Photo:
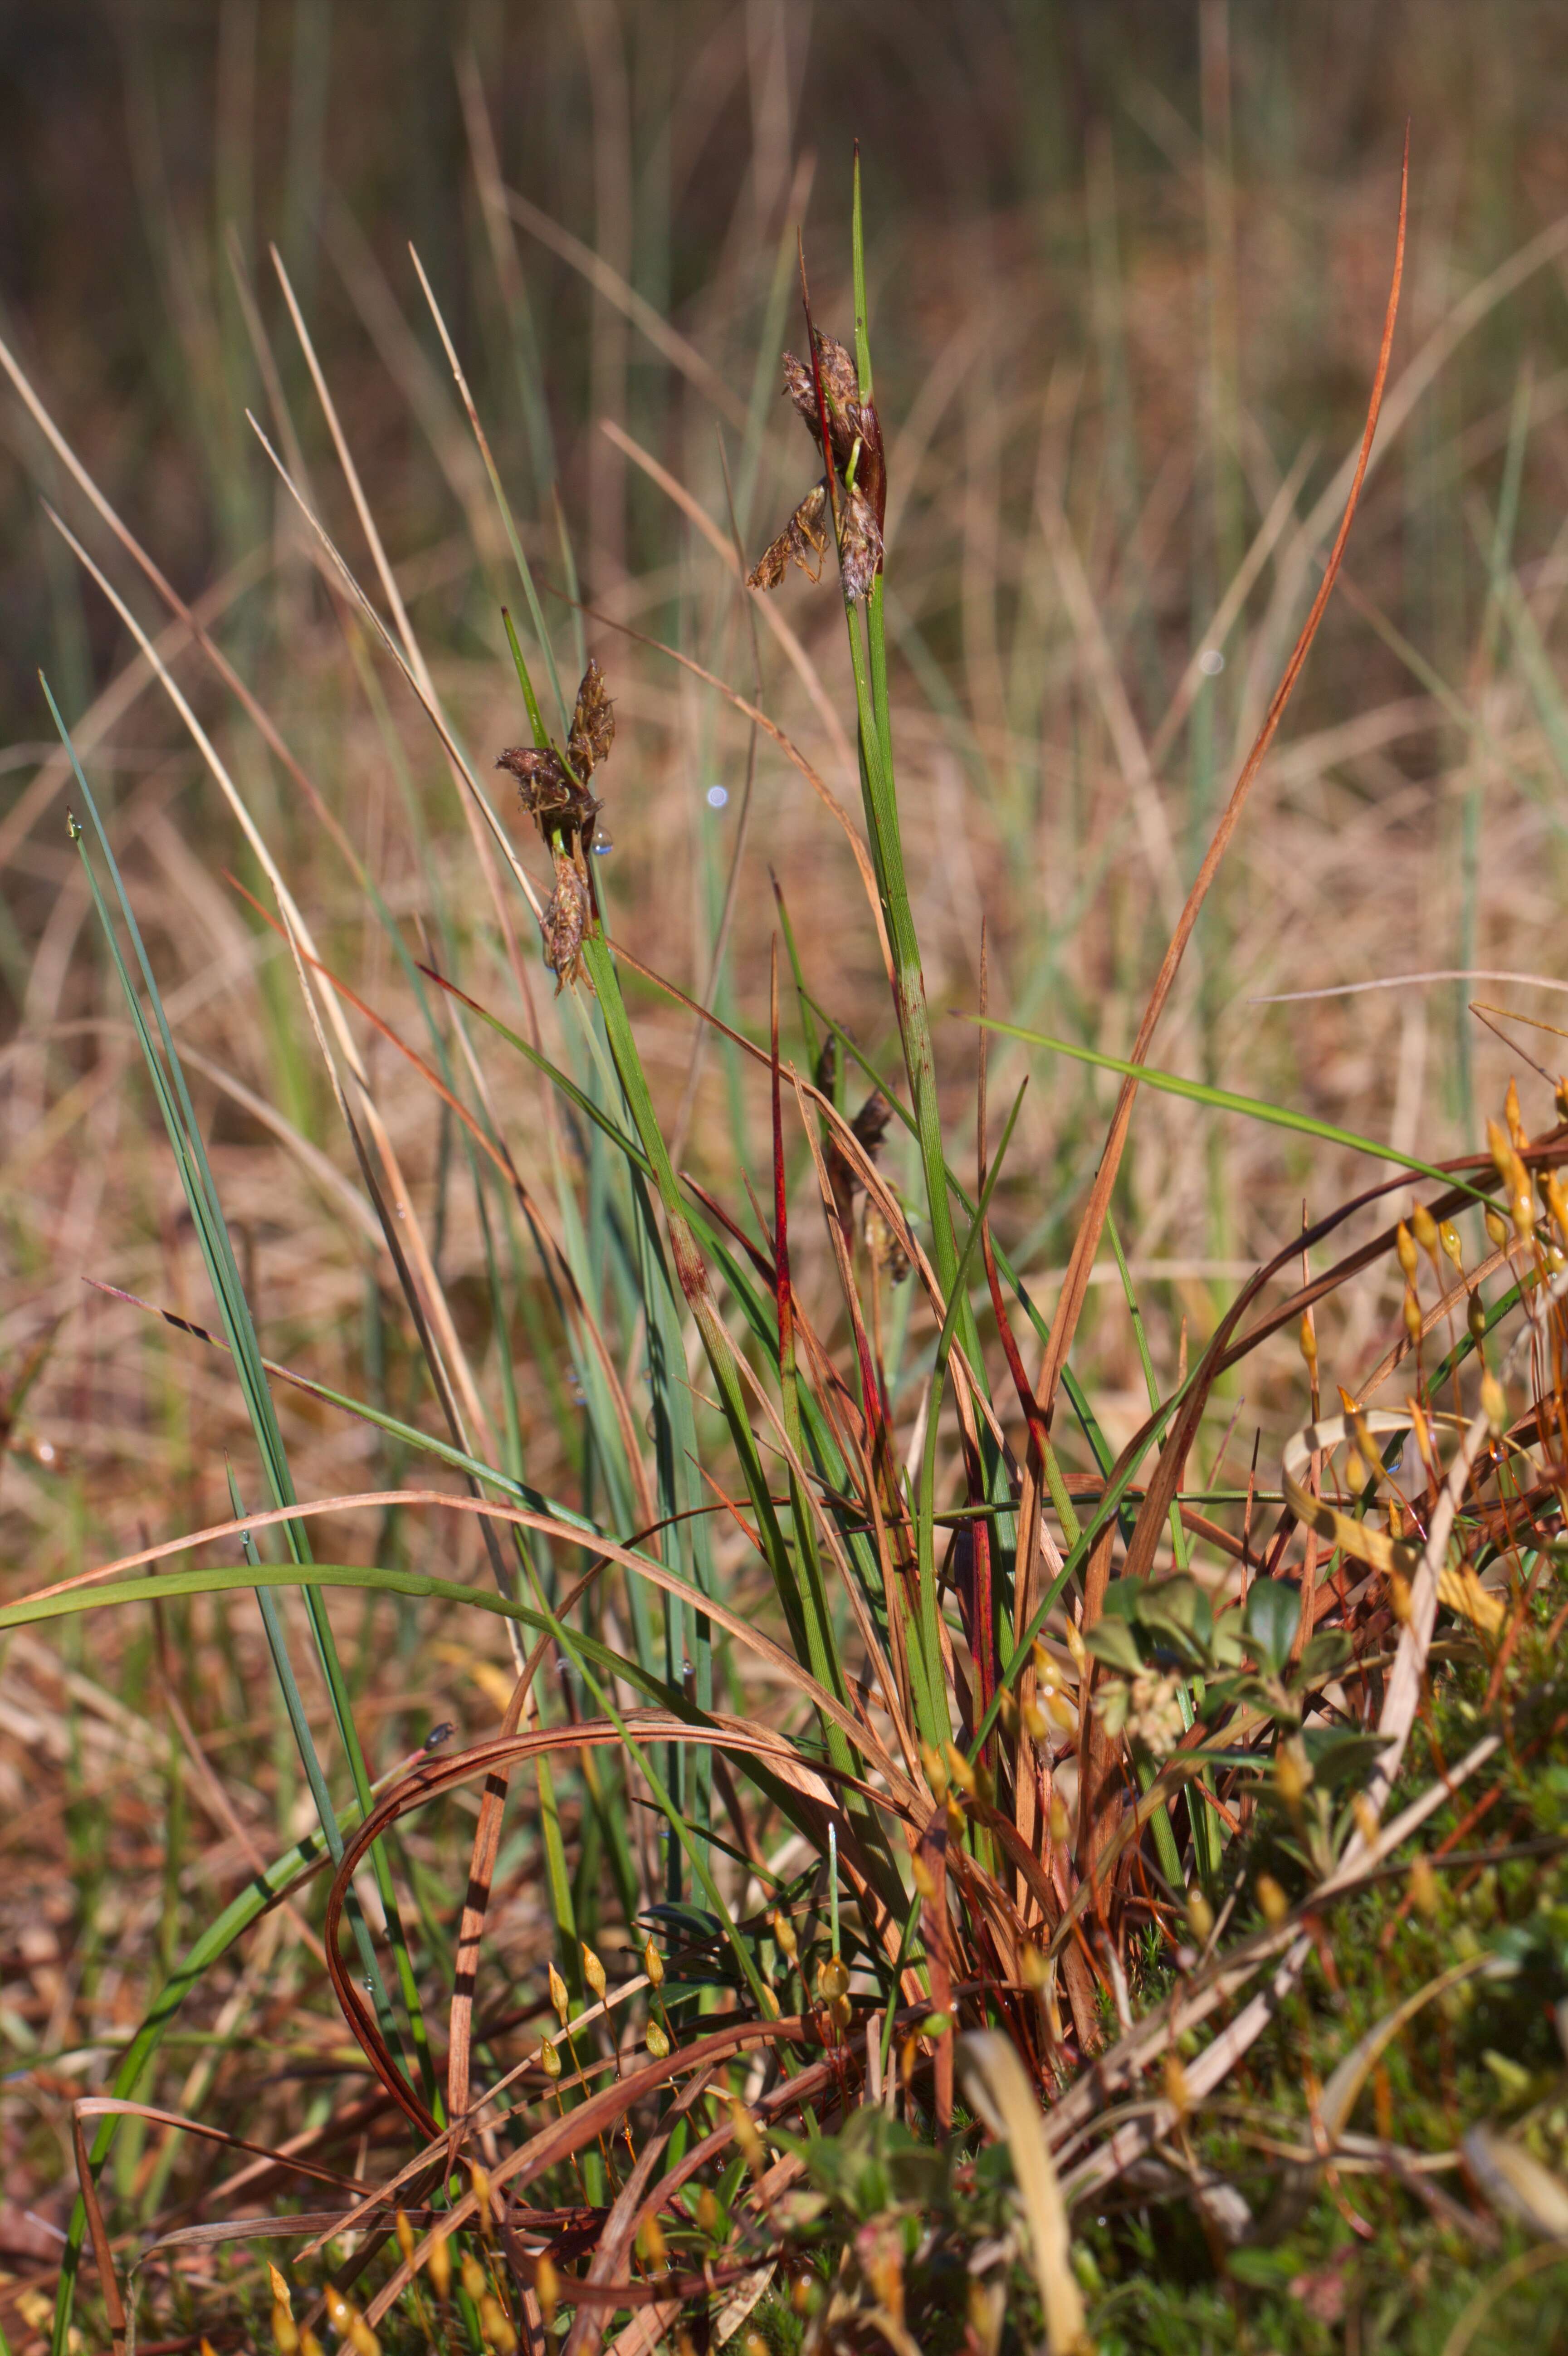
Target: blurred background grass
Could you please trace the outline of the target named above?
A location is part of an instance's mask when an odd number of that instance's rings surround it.
[[[1334,516],[1317,503],[1355,444],[1381,324],[1404,122],[1412,124],[1411,248],[1392,385],[1475,290],[1568,212],[1567,22],[1552,0],[1419,5],[12,6],[0,17],[0,327],[91,471],[171,579],[194,600],[226,581],[223,643],[340,818],[414,947],[438,937],[496,995],[503,968],[435,747],[389,673],[379,676],[314,572],[245,418],[289,413],[319,503],[367,578],[369,567],[268,255],[288,269],[442,697],[485,762],[523,733],[495,609],[507,577],[491,516],[407,252],[412,239],[436,290],[541,573],[752,691],[855,806],[842,741],[765,637],[759,659],[711,548],[645,471],[599,429],[606,417],[687,485],[722,538],[730,532],[721,438],[750,561],[809,478],[798,429],[775,400],[778,321],[795,342],[792,247],[802,220],[820,317],[848,329],[848,182],[857,136],[865,174],[879,402],[891,444],[890,610],[906,832],[929,982],[938,1013],[975,1009],[982,913],[1001,1013],[1116,1053],[1127,1046],[1163,938],[1316,582]],[[1568,234],[1456,337],[1372,477],[1338,598],[1219,890],[1160,1053],[1178,1066],[1429,1155],[1477,1143],[1509,1069],[1536,1087],[1448,985],[1265,1009],[1282,992],[1456,964],[1568,975],[1561,926],[1568,714],[1558,683],[1568,466]],[[91,1295],[95,1275],[203,1319],[200,1267],[93,943],[36,680],[40,663],[73,722],[134,650],[108,604],[43,519],[56,499],[136,610],[165,618],[8,388],[0,391],[0,1373],[9,1381],[57,1319],[54,1350],[0,1472],[4,1564],[16,1588],[226,1513],[224,1448],[242,1444],[226,1368]],[[220,872],[258,881],[234,828],[164,702],[129,701],[101,735],[121,848],[183,1039],[204,1057],[204,1108],[264,1348],[414,1414],[421,1396],[411,1339],[364,1236],[344,1218],[332,1172],[352,1174],[290,976]],[[55,2199],[45,2148],[58,2094],[135,2017],[146,1953],[177,1946],[182,1909],[206,1898],[169,1876],[144,1633],[125,1658],[18,1642],[0,1680],[0,1796],[17,1864],[0,1926],[16,1993],[0,2027],[31,2072],[7,2118],[30,2204]],[[706,990],[747,764],[746,733],[687,677],[595,625],[621,738],[607,779],[617,939],[697,994]],[[1161,1370],[1210,1330],[1221,1293],[1313,1209],[1363,1175],[1189,1108],[1147,1101],[1124,1183],[1125,1226]],[[808,975],[887,1063],[875,937],[839,833],[764,743],[720,1008],[754,1034],[766,1019],[771,869],[795,918]],[[509,1353],[534,1478],[571,1481],[573,1376],[544,1287],[522,1279],[497,1333],[473,1206],[453,1184],[453,1142],[427,1094],[368,1039],[367,1052],[481,1380]],[[179,670],[325,944],[367,998],[399,1012],[385,940],[309,809],[197,662]],[[1010,1247],[1046,1305],[1103,1133],[1104,1087],[1076,1070],[1036,1078],[996,1208]],[[383,1690],[367,1626],[359,1674],[370,1749],[386,1764],[432,1719],[495,1713],[486,1665],[461,1645],[418,1649],[411,1619]],[[758,1177],[766,1111],[743,1073],[712,1053],[685,1122],[688,1161],[735,1193]],[[245,1673],[189,1697],[205,1738],[228,1752],[260,1836],[294,1803]],[[399,1468],[292,1397],[283,1408],[302,1492],[349,1492]],[[1108,1289],[1080,1351],[1115,1439],[1141,1419],[1143,1391],[1128,1322]],[[849,711],[836,600],[795,579],[779,594],[841,717]],[[1397,1332],[1397,1291],[1369,1285],[1325,1344],[1326,1367],[1367,1365]],[[688,1018],[649,1001],[643,1051],[673,1126],[692,1073]],[[481,205],[460,70],[472,59],[502,178],[525,202],[501,234]],[[699,361],[677,368],[567,257],[567,240],[595,251]],[[1299,1418],[1294,1365],[1246,1400],[1229,1476]],[[972,1118],[974,1035],[940,1020],[955,1134]],[[509,1071],[496,1081],[501,1124],[544,1157],[535,1099]],[[426,1560],[427,1537],[366,1523],[364,1558]],[[1212,636],[1211,617],[1271,515],[1253,586]],[[272,1106],[331,1165],[315,1169],[268,1126]],[[563,671],[578,652],[567,607],[553,609]],[[239,1853],[218,1844],[200,1870],[220,1879]]]

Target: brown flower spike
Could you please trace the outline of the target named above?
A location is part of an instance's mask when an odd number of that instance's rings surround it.
[[[540,920],[547,963],[557,975],[557,992],[581,975],[581,946],[596,913],[586,858],[602,803],[589,791],[589,778],[608,755],[615,734],[613,711],[598,662],[590,659],[581,682],[565,758],[552,746],[507,748],[496,764],[517,777],[524,809],[533,818],[552,855],[556,885]]]
[[[825,525],[830,503],[836,515],[842,580],[847,602],[863,599],[882,565],[886,478],[880,426],[873,402],[860,401],[854,359],[841,343],[813,327],[817,372],[789,352],[784,356],[784,390],[820,450],[825,415],[834,476],[815,485],[748,577],[750,587],[768,590],[779,584],[792,561],[816,581],[827,545]]]

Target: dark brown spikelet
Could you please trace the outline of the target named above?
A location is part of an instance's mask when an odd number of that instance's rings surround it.
[[[581,973],[581,952],[591,912],[588,886],[572,856],[558,846],[554,856],[556,886],[541,920],[546,962],[557,976],[556,996],[568,982],[576,983]]]
[[[590,659],[579,689],[568,750],[569,761],[579,780],[585,784],[592,774],[607,757],[614,740],[614,711],[606,691],[603,675],[595,659]]]
[[[824,419],[834,477],[841,573],[846,598],[852,603],[865,597],[882,564],[886,477],[880,427],[874,403],[860,401],[855,361],[846,346],[814,328],[816,371],[792,353],[784,354],[784,390],[819,450],[822,446]],[[792,560],[816,580],[826,542],[822,530],[828,489],[826,480],[803,504],[747,579],[749,587],[767,589],[779,585]],[[807,547],[816,553],[816,567],[806,559]]]
[[[551,748],[516,747],[506,750],[497,758],[496,766],[511,773],[517,779],[525,811],[541,822],[567,812],[572,806],[575,792],[559,755]]]
[[[815,584],[819,578],[828,542],[825,524],[827,503],[827,483],[819,483],[806,495],[778,538],[769,546],[746,581],[749,588],[772,589],[779,584],[791,561],[797,564]]]

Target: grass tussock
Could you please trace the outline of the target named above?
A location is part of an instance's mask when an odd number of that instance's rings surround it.
[[[232,320],[259,387],[243,477],[269,528],[188,603],[78,454],[66,403],[9,340],[0,357],[48,493],[45,529],[125,638],[97,697],[45,682],[52,727],[0,837],[53,894],[43,923],[0,944],[22,1019],[7,1055],[8,1281],[0,1328],[8,1579],[0,1612],[0,1767],[15,1890],[0,1900],[5,2349],[649,2351],[1486,2350],[1568,2335],[1568,1100],[1550,1019],[1563,711],[1552,664],[1561,562],[1520,553],[1526,477],[1554,412],[1531,368],[1501,408],[1408,456],[1426,398],[1469,337],[1568,248],[1559,223],[1442,305],[1413,263],[1411,177],[1382,174],[1381,282],[1353,327],[1360,419],[1338,444],[1276,456],[1239,405],[1236,195],[1205,117],[1212,575],[1168,619],[1167,552],[1198,495],[1186,444],[1142,487],[1108,166],[1090,184],[1102,333],[1093,363],[1019,368],[1029,305],[977,281],[924,380],[895,408],[857,160],[845,234],[798,240],[808,176],[780,171],[745,225],[747,347],[699,340],[502,179],[479,59],[457,73],[475,218],[521,421],[494,405],[421,254],[396,292],[344,212],[333,251],[383,366],[419,417],[451,511],[441,536],[401,557],[283,253],[265,303],[235,246]],[[563,487],[518,239],[526,230],[593,288],[588,455]],[[1388,610],[1385,543],[1397,507],[1460,506],[1483,567],[1480,611],[1418,641]],[[647,418],[626,399],[629,334],[660,366]]]

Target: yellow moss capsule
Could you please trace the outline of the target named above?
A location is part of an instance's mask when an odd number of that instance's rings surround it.
[[[1407,1411],[1410,1416],[1413,1433],[1422,1462],[1429,1472],[1435,1471],[1435,1459],[1431,1431],[1426,1415],[1419,1400],[1413,1398],[1407,1402]]]
[[[275,2265],[269,2261],[267,2268],[271,2291],[274,2303],[282,2308],[291,2319],[293,2314],[292,2293],[286,2279]]]
[[[1212,1907],[1202,1889],[1195,1885],[1187,1892],[1186,1908],[1189,1927],[1200,1944],[1206,1944],[1212,1934],[1215,1920]]]
[[[704,2185],[698,2196],[695,2211],[696,2222],[699,2230],[709,2239],[717,2239],[722,2232],[724,2223],[723,2212],[712,2189]]]
[[[932,1794],[939,1803],[945,1797],[948,1788],[948,1776],[945,1762],[942,1753],[933,1744],[923,1741],[920,1746],[920,1754],[923,1767]]]
[[[471,2185],[475,2195],[478,2218],[482,2235],[487,2241],[491,2238],[493,2228],[490,2180],[487,2171],[478,2162],[470,2162]]]
[[[1052,1976],[1052,1965],[1041,1950],[1033,1944],[1026,1944],[1019,1952],[1019,1977],[1022,1985],[1035,1992],[1042,1991]]]
[[[763,2017],[774,2021],[782,2017],[782,2007],[773,1989],[764,1983],[760,1987],[758,1993],[758,2003]]]
[[[583,1942],[581,1948],[583,1974],[586,1984],[600,2002],[605,1999],[607,1984],[603,1965],[596,1953]]]
[[[1431,1213],[1424,1204],[1413,1205],[1409,1224],[1417,1246],[1435,1261],[1439,1245],[1439,1232],[1437,1225]]]
[[[1344,1475],[1347,1487],[1352,1494],[1358,1494],[1365,1487],[1370,1477],[1368,1467],[1357,1449],[1353,1445],[1348,1449],[1344,1462]]]
[[[943,1744],[943,1755],[951,1783],[966,1794],[973,1794],[976,1788],[976,1775],[975,1767],[955,1743],[949,1741]]]
[[[1564,1190],[1560,1173],[1553,1170],[1541,1173],[1540,1181],[1541,1191],[1548,1209],[1560,1235],[1568,1237],[1568,1194]]]
[[[413,2230],[406,2212],[400,2208],[396,2211],[395,2223],[395,2236],[403,2263],[411,2266],[416,2244]]]
[[[361,2314],[356,2313],[347,2331],[347,2341],[357,2356],[380,2356],[380,2345],[378,2336]]]
[[[560,2279],[558,2272],[548,2254],[541,2254],[535,2262],[534,2289],[547,2329],[553,2327],[560,2298]]]
[[[1445,1220],[1439,1225],[1438,1235],[1441,1248],[1457,1271],[1463,1272],[1463,1249],[1460,1236],[1453,1222]]]
[[[1411,1866],[1408,1887],[1411,1904],[1414,1910],[1429,1920],[1435,1917],[1439,1911],[1441,1899],[1438,1879],[1429,1858],[1424,1854],[1417,1856]]]
[[[463,2289],[476,2304],[488,2289],[487,2276],[473,2253],[465,2250],[462,2254],[460,2271]]]
[[[1488,1237],[1495,1249],[1506,1248],[1509,1239],[1509,1226],[1500,1211],[1494,1205],[1488,1205],[1483,1213],[1483,1221]]]
[[[775,1909],[769,1919],[775,1942],[781,1953],[793,1964],[798,1956],[798,1941],[792,1921],[782,1910]]]
[[[1380,1828],[1379,1815],[1368,1794],[1364,1792],[1357,1794],[1351,1803],[1352,1814],[1358,1832],[1364,1844],[1370,1847],[1376,1842]]]
[[[1071,1818],[1067,1806],[1060,1794],[1053,1793],[1049,1812],[1048,1823],[1051,1841],[1059,1847],[1064,1845],[1070,1837],[1072,1829]]]
[[[1298,1741],[1288,1741],[1281,1745],[1275,1764],[1275,1780],[1282,1799],[1293,1812],[1297,1810],[1313,1779],[1311,1765],[1303,1746]]]
[[[1483,1377],[1480,1391],[1480,1403],[1494,1437],[1501,1438],[1507,1427],[1508,1414],[1506,1399],[1501,1384],[1489,1370]]]
[[[1420,1344],[1423,1332],[1423,1315],[1418,1298],[1413,1285],[1406,1285],[1403,1305],[1403,1316],[1408,1338],[1413,1348]]]
[[[1051,1723],[1039,1699],[1032,1697],[1024,1706],[1021,1713],[1023,1725],[1033,1741],[1040,1743],[1049,1742],[1051,1733]]]
[[[731,2106],[731,2126],[735,2140],[743,2158],[754,2175],[761,2175],[766,2168],[766,2156],[762,2137],[749,2111],[737,2100],[732,2100]]]
[[[818,1965],[816,1976],[817,1993],[823,2001],[831,2004],[847,1994],[849,1983],[849,1975],[841,1956],[834,1954]]]
[[[1299,1330],[1299,1344],[1301,1354],[1309,1372],[1315,1372],[1318,1356],[1313,1314],[1309,1309],[1301,1318]]]
[[[563,2029],[570,2015],[570,1997],[566,1984],[553,1959],[549,1965],[549,1983],[550,2002]]]
[[[966,1826],[965,1814],[956,1795],[950,1793],[945,1804],[945,1815],[949,1837],[955,1844],[962,1841]]]
[[[667,2257],[667,2244],[658,2217],[650,2214],[643,2222],[637,2235],[638,2247],[645,2262],[652,2265],[664,2266]]]
[[[559,2053],[552,2041],[547,2039],[542,2041],[539,2055],[540,2064],[548,2078],[553,2081],[560,2077],[562,2066]]]
[[[289,2309],[280,2301],[274,2301],[272,2312],[272,2325],[273,2340],[280,2356],[297,2356],[300,2343],[299,2329]]]
[[[518,2344],[516,2330],[497,2298],[490,2292],[478,2301],[478,2316],[482,2336],[488,2346],[499,2351],[499,2356],[514,2356]]]
[[[917,1852],[912,1858],[911,1871],[913,1886],[923,1900],[928,1903],[933,1901],[936,1896],[937,1885],[935,1877],[924,1858]]]
[[[643,1967],[650,1985],[656,1989],[664,1984],[666,1974],[663,1959],[650,1934],[643,1950]]]
[[[1488,1152],[1499,1177],[1507,1181],[1513,1154],[1512,1143],[1503,1128],[1494,1119],[1488,1119],[1487,1125],[1487,1141]]]
[[[449,2238],[443,2234],[432,2242],[426,2265],[428,2276],[439,2300],[444,2302],[449,2295],[452,2264]]]
[[[1516,1083],[1511,1076],[1505,1095],[1505,1118],[1510,1141],[1516,1149],[1522,1146],[1526,1141]]]
[[[1287,1919],[1291,1905],[1285,1892],[1275,1878],[1267,1873],[1258,1875],[1254,1887],[1258,1904],[1270,1928],[1277,1928]]]
[[[650,2018],[645,2028],[645,2041],[647,2051],[656,2062],[663,2062],[668,2058],[670,2048],[668,2037],[657,2019]]]
[[[1477,1345],[1483,1344],[1487,1332],[1487,1313],[1484,1302],[1477,1289],[1472,1289],[1468,1296],[1467,1306],[1467,1326],[1472,1341]]]
[[[1004,1689],[998,1706],[998,1721],[1004,1737],[1010,1742],[1017,1742],[1020,1725],[1020,1713],[1016,1695],[1009,1689]]]
[[[299,2342],[299,2356],[324,2356],[322,2346],[315,2331],[306,2327],[301,2329]]]
[[[1162,2073],[1164,2094],[1179,2120],[1186,2117],[1192,2107],[1191,2097],[1185,2072],[1177,2054],[1168,2051],[1164,2059]]]
[[[1388,1584],[1390,1607],[1394,1620],[1403,1626],[1410,1622],[1413,1612],[1413,1600],[1410,1583],[1398,1570],[1391,1570],[1388,1575]]]
[[[1568,1076],[1559,1077],[1554,1089],[1554,1105],[1560,1119],[1568,1123]]]
[[[1396,1226],[1396,1252],[1400,1267],[1408,1282],[1413,1282],[1418,1266],[1418,1255],[1415,1242],[1404,1220],[1400,1220]]]

